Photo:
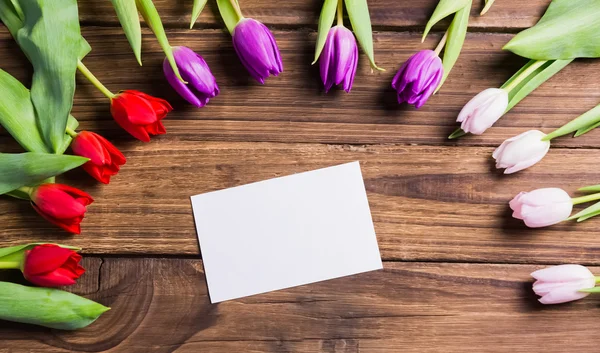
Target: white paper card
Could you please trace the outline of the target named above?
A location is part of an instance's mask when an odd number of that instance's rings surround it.
[[[373,270],[381,269],[382,265],[359,163],[354,162],[345,164],[273,179],[194,196],[191,200],[210,296],[213,303]]]

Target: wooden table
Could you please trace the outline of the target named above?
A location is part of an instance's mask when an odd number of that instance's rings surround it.
[[[419,43],[422,30],[437,0],[370,0],[376,59],[388,71],[372,73],[362,53],[352,93],[323,93],[317,66],[310,67],[321,0],[243,0],[244,13],[270,25],[281,49],[285,72],[262,87],[249,78],[234,53],[229,35],[223,31],[211,0],[193,31],[187,29],[192,1],[154,0],[166,24],[172,45],[187,45],[202,54],[216,75],[222,93],[201,110],[190,107],[170,89],[161,72],[163,56],[151,32],[144,30],[143,67],[138,67],[107,0],[80,0],[82,31],[94,49],[83,61],[112,90],[137,89],[168,99],[176,108],[164,122],[169,133],[145,144],[132,139],[113,122],[106,99],[80,76],[73,114],[83,127],[103,134],[123,150],[129,162],[108,186],[98,184],[81,171],[68,172],[59,181],[85,189],[96,198],[83,224],[83,234],[70,237],[37,216],[28,203],[0,197],[1,246],[37,241],[58,242],[84,247],[86,273],[72,291],[113,307],[94,324],[77,332],[64,332],[4,322],[0,324],[0,353],[33,352],[370,352],[436,353],[441,352],[598,352],[599,299],[591,297],[571,304],[549,307],[538,304],[531,288],[530,271],[560,262],[599,266],[600,220],[564,224],[532,231],[511,218],[507,203],[518,191],[554,186],[573,191],[582,186],[599,183],[600,132],[553,141],[552,150],[539,165],[507,177],[494,169],[490,154],[503,140],[532,128],[550,131],[600,102],[598,62],[578,59],[524,100],[485,134],[448,142],[445,137],[455,129],[457,112],[474,95],[487,87],[498,87],[527,61],[500,49],[515,33],[537,22],[550,0],[498,0],[487,15],[478,17],[483,1],[475,1],[470,27],[461,56],[444,88],[420,110],[398,105],[389,82],[401,63],[418,49],[434,48],[448,22],[436,27],[424,44]],[[210,305],[189,202],[191,195],[355,160],[361,163],[385,270]],[[25,82],[30,82],[31,69],[5,29],[1,31],[1,67]],[[0,141],[3,151],[20,151],[3,132]]]

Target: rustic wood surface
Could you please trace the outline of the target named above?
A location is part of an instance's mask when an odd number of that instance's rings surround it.
[[[95,199],[83,224],[83,234],[69,237],[37,216],[28,203],[0,197],[1,247],[32,241],[60,242],[84,247],[86,273],[72,290],[113,308],[95,323],[78,332],[65,332],[0,321],[0,353],[41,352],[373,352],[596,352],[600,343],[596,331],[600,298],[592,298],[551,308],[540,305],[531,291],[530,272],[548,265],[573,262],[600,267],[600,219],[533,230],[512,219],[506,202],[519,191],[555,186],[574,192],[579,186],[599,184],[600,130],[575,139],[567,137],[554,140],[551,151],[540,164],[516,175],[505,176],[494,169],[491,152],[505,139],[530,129],[551,130],[600,103],[598,62],[578,59],[525,99],[485,134],[448,142],[459,109],[478,91],[500,85],[527,61],[500,49],[516,32],[537,22],[550,0],[498,0],[486,16],[477,16],[484,1],[474,1],[470,27],[461,56],[443,89],[419,110],[397,104],[389,82],[402,62],[417,50],[434,47],[448,22],[442,22],[422,45],[419,35],[438,1],[370,0],[376,61],[388,71],[372,73],[362,54],[352,93],[323,92],[316,67],[311,65],[321,0],[242,0],[244,13],[271,26],[281,49],[285,71],[262,87],[248,78],[210,1],[193,30],[188,28],[192,1],[155,0],[172,44],[189,46],[203,55],[216,77],[222,93],[201,110],[190,107],[172,91],[161,74],[163,55],[151,32],[144,30],[142,68],[137,65],[108,0],[79,0],[83,33],[94,49],[83,61],[112,90],[137,89],[168,99],[176,108],[165,121],[168,133],[145,144],[133,140],[112,121],[107,100],[80,76],[73,112],[84,128],[99,132],[115,143],[129,158],[121,173],[107,186],[97,184],[81,170],[68,173],[59,180],[89,191]],[[385,270],[210,305],[188,196],[355,160],[360,160]],[[0,66],[28,85],[32,70],[4,27],[0,29]],[[0,130],[0,151],[17,152],[20,148]]]

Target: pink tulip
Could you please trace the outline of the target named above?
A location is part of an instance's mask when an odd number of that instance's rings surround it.
[[[464,132],[478,135],[482,134],[498,120],[504,113],[508,106],[508,94],[505,90],[497,88],[488,88],[475,96],[461,109],[456,121],[461,123],[461,128]]]
[[[512,217],[523,220],[528,227],[533,228],[543,227],[555,224],[563,221],[567,219],[571,213],[573,206],[572,198],[563,190],[559,188],[543,188],[534,190],[530,192],[521,192],[510,201],[509,205],[513,212]]]
[[[550,147],[550,141],[542,141],[542,138],[546,136],[543,132],[535,130],[530,130],[526,132],[506,140],[493,152],[493,157],[496,161],[496,168],[506,168],[503,174],[511,174],[529,167],[540,161],[546,154]]]
[[[558,304],[577,300],[585,297],[591,293],[581,292],[579,290],[594,288],[596,280],[594,276],[585,266],[570,264],[565,265],[554,266],[532,272],[531,276],[536,279],[533,285],[534,292],[541,297],[539,300],[542,304]]]

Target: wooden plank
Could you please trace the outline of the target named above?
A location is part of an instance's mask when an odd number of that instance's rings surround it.
[[[475,0],[471,13],[470,26],[476,29],[503,30],[515,30],[529,27],[538,21],[551,0],[533,0],[525,2],[517,0],[510,0],[498,1],[485,16],[478,16],[483,6],[483,0]],[[242,9],[246,17],[252,17],[269,24],[284,26],[309,26],[316,29],[322,1],[288,0],[284,4],[276,1],[264,0],[255,0],[251,1],[241,1]],[[380,0],[369,0],[369,8],[372,22],[375,28],[388,27],[416,27],[422,31],[437,4],[437,0],[402,1]],[[181,27],[188,28],[192,9],[192,1],[155,0],[154,2],[165,24],[172,27]],[[109,2],[96,0],[79,0],[80,18],[83,23],[110,25],[118,25],[116,15]],[[223,27],[215,2],[208,2],[197,23],[196,27]],[[443,27],[447,28],[448,22],[444,20]]]
[[[209,302],[201,261],[173,259],[134,259],[106,258],[101,260],[86,258],[83,263],[91,272],[87,275],[98,282],[77,285],[73,290],[112,307],[98,321],[87,328],[74,332],[65,332],[9,323],[0,323],[0,338],[4,352],[16,353],[37,351],[62,352],[71,351],[152,352],[385,352],[429,353],[438,352],[536,352],[543,346],[545,352],[593,352],[600,342],[596,330],[598,298],[591,297],[567,305],[545,307],[537,302],[532,292],[529,274],[540,266],[513,265],[427,263],[385,263],[382,270],[260,295],[213,305]]]
[[[497,146],[505,139],[532,128],[550,131],[598,104],[600,100],[596,77],[597,63],[590,60],[573,63],[523,101],[482,136],[470,136],[455,142],[448,142],[445,137],[456,128],[456,116],[464,104],[478,92],[488,87],[498,87],[526,61],[500,49],[512,36],[507,34],[469,34],[458,63],[441,92],[419,110],[398,105],[390,83],[397,67],[418,49],[434,47],[439,34],[421,45],[418,34],[385,32],[377,34],[375,43],[378,62],[389,71],[381,73],[371,73],[366,59],[363,55],[351,94],[337,91],[324,95],[316,66],[310,66],[315,32],[297,31],[276,31],[283,55],[285,70],[280,77],[268,79],[264,87],[251,80],[237,59],[227,35],[215,30],[192,32],[174,30],[169,32],[174,44],[186,44],[202,53],[211,66],[222,92],[203,109],[193,108],[176,95],[163,78],[160,65],[164,57],[153,37],[147,33],[144,42],[144,67],[137,65],[125,39],[118,29],[86,28],[84,33],[94,49],[84,61],[111,90],[136,89],[167,98],[176,108],[166,122],[168,130],[182,137],[203,140],[343,143],[360,144],[393,143]],[[112,139],[126,136],[112,121],[106,99],[80,76],[73,114],[83,122],[83,127],[100,131]],[[5,33],[0,41],[10,49],[0,53],[4,69],[26,82],[31,75],[23,55],[14,55],[18,50]],[[599,133],[593,132],[576,139],[566,138],[556,139],[554,147],[600,147]]]
[[[129,141],[117,143],[129,160],[120,173],[108,186],[100,185],[79,170],[67,174],[58,180],[89,191],[96,200],[83,223],[83,235],[68,237],[35,214],[27,202],[0,197],[0,222],[3,226],[1,246],[31,241],[55,241],[84,247],[87,253],[195,255],[198,249],[189,198],[192,195],[356,160],[360,160],[383,259],[531,263],[551,263],[557,260],[599,264],[598,249],[599,220],[591,220],[580,224],[570,223],[537,230],[526,229],[521,222],[511,219],[507,203],[517,192],[542,187],[561,187],[572,192],[579,187],[598,183],[598,175],[592,167],[600,162],[598,150],[582,149],[553,149],[539,165],[515,175],[504,176],[492,169],[491,148],[466,147],[398,146],[360,146],[293,144],[204,142],[182,138],[174,133],[145,144]]]

